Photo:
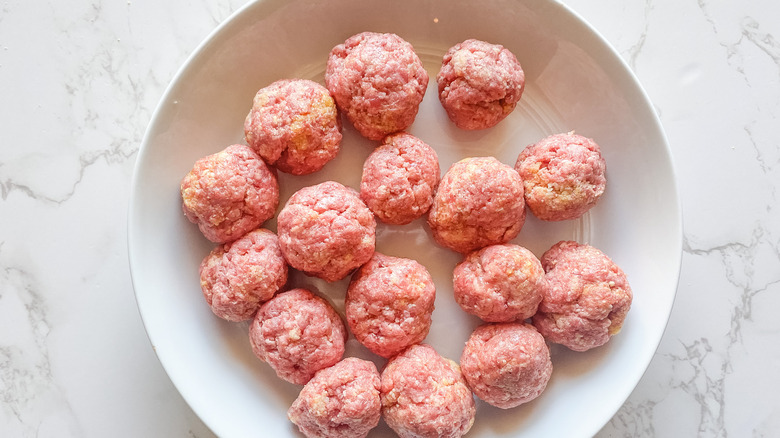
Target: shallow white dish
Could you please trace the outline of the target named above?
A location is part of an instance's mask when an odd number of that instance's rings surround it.
[[[414,125],[410,131],[438,150],[442,172],[462,157],[492,155],[512,166],[523,147],[547,135],[572,130],[597,140],[607,163],[608,188],[600,203],[581,220],[545,224],[530,215],[516,243],[526,246],[538,256],[558,240],[571,239],[592,244],[613,258],[627,273],[635,295],[624,329],[605,346],[582,354],[552,345],[554,372],[548,388],[538,400],[507,412],[478,402],[478,413],[470,437],[527,436],[591,436],[605,425],[630,394],[650,362],[667,323],[676,290],[682,246],[681,214],[668,145],[656,114],[633,74],[609,45],[578,16],[554,0],[492,0],[479,2],[352,0],[264,0],[247,5],[218,27],[198,48],[172,82],[153,117],[138,156],[128,221],[130,261],[137,302],[151,342],[170,378],[193,409],[214,432],[225,438],[260,433],[264,436],[295,436],[298,432],[285,416],[300,387],[278,380],[268,366],[255,359],[248,344],[248,323],[229,323],[214,317],[201,296],[197,265],[213,247],[180,212],[179,182],[197,159],[243,140],[243,122],[256,90],[280,78],[301,77],[321,82],[329,49],[351,35],[366,30],[396,33],[414,45],[432,80]],[[470,37],[504,45],[516,54],[526,73],[526,91],[516,111],[494,129],[475,132],[460,131],[449,122],[436,97],[435,76],[446,48]],[[437,285],[436,311],[427,341],[445,356],[457,361],[469,332],[480,322],[464,313],[451,298],[451,273],[460,256],[435,245],[421,219],[406,227],[378,226],[377,251],[417,259],[429,269]],[[362,162],[376,143],[362,139],[345,120],[342,152],[319,173],[299,178],[281,174],[282,204],[297,188],[332,179],[358,189]],[[296,273],[292,284],[311,287],[330,299],[342,314],[347,280],[331,284]],[[363,349],[350,337],[347,354],[373,359],[380,368],[384,361]],[[393,436],[382,422],[370,437]],[[275,230],[274,220],[265,225]]]

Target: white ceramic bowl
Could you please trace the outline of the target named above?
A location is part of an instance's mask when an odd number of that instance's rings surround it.
[[[675,294],[681,257],[681,215],[669,149],[656,114],[633,74],[614,50],[583,20],[556,0],[487,0],[478,2],[355,0],[265,0],[249,4],[217,28],[195,52],[174,79],[153,116],[140,151],[135,172],[129,218],[130,263],[138,305],[153,347],[175,386],[203,421],[221,437],[262,436],[294,436],[298,433],[285,416],[300,387],[278,380],[270,368],[252,355],[248,340],[248,323],[228,323],[212,315],[199,289],[198,264],[213,247],[181,213],[179,183],[197,159],[243,141],[243,122],[256,91],[280,78],[298,77],[322,82],[329,50],[360,31],[395,32],[412,44],[432,78],[416,121],[409,131],[437,149],[443,171],[462,157],[492,155],[512,166],[522,148],[549,134],[571,131],[596,139],[607,162],[607,191],[596,207],[579,220],[546,224],[530,215],[516,242],[540,255],[558,240],[573,239],[596,246],[616,261],[628,275],[635,297],[623,330],[605,346],[580,354],[552,345],[554,374],[544,395],[530,403],[506,412],[480,402],[471,437],[526,436],[590,436],[597,432],[626,400],[651,360],[667,322]],[[463,132],[450,123],[437,99],[435,77],[445,50],[468,37],[502,44],[518,56],[526,75],[526,90],[515,112],[492,130]],[[378,226],[378,251],[416,259],[428,267],[437,285],[436,311],[427,341],[445,356],[457,361],[470,331],[480,322],[462,312],[452,298],[451,273],[460,256],[435,245],[422,219],[408,226]],[[358,189],[362,162],[376,143],[362,139],[346,121],[341,153],[321,171],[303,178],[280,174],[283,202],[299,187],[333,179]],[[292,276],[293,284],[311,287],[327,297],[342,312],[347,280],[330,284],[298,274]],[[347,354],[372,359],[381,367],[384,361],[366,351],[350,337]],[[383,422],[370,437],[393,436]],[[274,220],[265,225],[275,230]]]

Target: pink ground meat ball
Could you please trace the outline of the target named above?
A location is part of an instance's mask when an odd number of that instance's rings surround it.
[[[182,207],[186,216],[191,222],[196,223],[205,237],[214,243],[225,243],[236,239],[259,226],[274,215],[279,203],[279,187],[275,174],[257,154],[245,145],[231,145],[221,152],[199,159],[194,165],[193,169],[183,178],[181,185]]]
[[[341,359],[345,350],[346,328],[336,312],[327,302],[304,289],[295,289],[280,293],[260,307],[250,328],[249,334],[252,350],[258,358],[268,363],[280,378],[292,383],[302,385],[308,382],[318,370],[334,365]]]
[[[382,415],[389,426],[402,438],[454,438],[464,436],[473,425],[476,410],[473,395],[456,363],[441,356],[431,347],[425,344],[418,344],[408,348],[398,355],[389,360],[381,375],[381,387]]]
[[[537,314],[533,318],[533,323],[542,335],[550,341],[561,344],[575,351],[584,351],[605,344],[611,337],[620,331],[632,301],[632,292],[625,274],[612,260],[599,250],[591,246],[571,241],[563,241],[558,243],[543,254],[541,261],[546,273],[547,286]]]
[[[342,137],[340,122],[335,102],[326,88],[310,80],[296,79],[286,79],[277,81],[258,91],[253,100],[253,106],[245,120],[244,128],[247,143],[269,164],[284,172],[296,175],[309,174],[319,170],[337,155]]]
[[[395,355],[408,346],[422,341],[428,334],[431,324],[431,316],[434,309],[435,287],[432,279],[426,268],[414,260],[387,256],[376,252],[373,257],[354,274],[347,291],[345,306],[348,325],[358,341],[374,353],[386,358]]]
[[[333,366],[320,370],[304,387],[288,411],[288,417],[304,435],[310,438],[363,438],[379,423],[381,410],[380,393],[380,377],[375,365],[371,362],[355,358],[346,358]]]
[[[520,153],[515,167],[523,179],[526,203],[534,215],[542,220],[553,221],[576,219],[593,207],[604,192],[606,184],[605,172],[606,164],[601,155],[599,146],[592,140],[572,133],[552,135],[526,148]]]
[[[277,226],[282,251],[286,259],[291,266],[306,273],[332,282],[342,279],[352,271],[368,261],[374,253],[376,224],[374,216],[360,199],[357,192],[336,182],[329,181],[317,185],[303,188],[292,195],[278,216]]]
[[[514,110],[524,91],[525,76],[520,64],[514,54],[502,46],[473,39],[469,39],[450,48],[443,58],[441,69],[436,78],[438,86],[439,98],[450,119],[460,128],[469,130],[486,129],[496,125]]]
[[[512,408],[537,398],[545,389],[552,373],[552,364],[549,350],[542,335],[531,325],[518,322],[487,324],[479,327],[473,332],[466,344],[460,360],[462,371],[470,387],[479,398],[492,405],[504,409]]]
[[[462,160],[454,164],[443,177],[435,196],[433,205],[429,213],[428,222],[436,241],[441,245],[461,253],[466,253],[493,244],[505,243],[518,235],[525,221],[525,206],[523,198],[523,185],[519,175],[515,170],[492,157],[477,157]]]
[[[457,303],[467,312],[475,315],[487,322],[503,322],[526,319],[534,315],[542,298],[544,279],[544,271],[540,262],[530,250],[510,243],[490,246],[468,254],[463,261],[455,267],[453,275],[454,296]]]
[[[250,232],[234,241],[215,248],[200,264],[200,281],[203,294],[214,314],[226,320],[236,322],[251,319],[262,302],[269,300],[287,282],[288,268],[282,255],[277,236],[269,230],[259,229]]]
[[[437,154],[431,147],[416,137],[406,133],[398,133],[387,136],[379,147],[372,152],[364,163],[360,191],[361,198],[376,216],[385,223],[402,225],[407,224],[427,213],[433,202],[433,198],[440,179],[440,171]]]
[[[343,43],[333,48],[328,59],[325,76],[326,86],[333,95],[338,106],[361,134],[372,140],[379,140],[388,134],[404,130],[413,123],[426,90],[429,78],[420,60],[410,44],[397,35],[390,33],[363,32],[349,38]]]

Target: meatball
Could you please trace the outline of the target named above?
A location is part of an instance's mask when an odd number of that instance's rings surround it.
[[[455,267],[453,275],[453,289],[456,302],[467,312],[489,322],[505,322],[529,318],[535,314],[543,295],[544,271],[540,262],[531,251],[518,245],[510,244],[502,244],[489,246],[469,254]]]
[[[278,216],[277,225],[281,248],[285,258],[292,267],[330,282],[342,279],[355,269],[369,260],[374,253],[376,224],[374,216],[360,199],[357,192],[336,182],[328,181],[317,185],[303,188],[292,195]]]
[[[216,247],[200,264],[200,283],[204,297],[214,313],[221,318],[236,322],[252,319],[260,304],[269,299],[286,284],[288,273],[288,267],[282,255],[277,236],[271,231],[264,229],[256,229],[232,242]]]
[[[533,214],[540,219],[550,221],[558,221],[578,218],[594,206],[605,190],[606,182],[605,174],[606,164],[601,155],[599,146],[591,139],[572,133],[553,135],[525,148],[519,155],[515,168],[523,179],[526,203]]]
[[[492,157],[465,158],[454,164],[443,177],[434,198],[434,202],[428,216],[428,223],[435,239],[441,245],[462,253],[466,253],[493,244],[505,243],[518,235],[525,221],[525,206],[523,198],[523,185],[519,175],[515,170]]]
[[[469,39],[450,48],[444,56],[441,68],[436,78],[440,101],[450,119],[460,128],[470,130],[486,129],[496,125],[514,110],[524,91],[525,77],[520,64],[514,54],[502,46],[473,39]]]
[[[611,337],[620,331],[632,301],[632,292],[625,274],[613,261],[602,252],[592,246],[571,241],[563,241],[556,244],[542,255],[541,262],[546,274],[547,286],[537,314],[531,320],[541,334],[548,340],[565,346],[576,351],[584,351],[605,344]]]
[[[380,393],[380,377],[375,365],[371,362],[352,357],[344,359],[331,367],[320,370],[303,388],[287,413],[288,417],[304,435],[310,438],[364,438],[372,428],[378,425],[381,410]]]
[[[326,88],[310,80],[298,79],[285,79],[277,81],[258,91],[253,100],[253,106],[246,118],[244,125],[246,141],[267,163],[284,172],[296,175],[309,174],[319,170],[338,154],[342,137],[340,122],[335,102]]]
[[[339,108],[352,123],[360,134],[371,140],[379,140],[388,134],[404,130],[413,123],[426,90],[429,78],[420,60],[410,44],[397,35],[390,33],[363,32],[348,38],[345,42],[334,47],[328,58],[325,75],[326,86],[333,96]]]
[[[334,365],[342,358],[345,350],[346,328],[336,312],[326,301],[304,289],[294,289],[289,291],[280,293],[260,307],[250,327],[249,336],[252,349],[256,356],[267,363],[276,372],[277,376],[291,383],[302,385],[308,382],[318,370]]]
[[[476,410],[473,395],[456,363],[441,356],[431,347],[425,344],[416,344],[389,360],[381,375],[381,388],[382,414],[387,424],[402,438],[454,438],[464,436],[473,425]]]
[[[427,213],[433,202],[433,198],[440,179],[440,169],[436,152],[419,138],[406,133],[399,133],[386,136],[381,145],[372,152],[364,163],[362,175],[360,197],[372,211],[382,222],[399,225],[407,224]]]
[[[552,365],[549,349],[542,335],[531,325],[519,322],[488,324],[477,327],[466,343],[460,362],[463,374],[470,387],[479,398],[492,405],[504,409],[512,408],[537,398],[545,389],[552,373]]]
[[[422,341],[428,334],[431,324],[431,316],[434,309],[435,287],[432,279],[426,268],[414,260],[387,256],[376,252],[371,259],[354,274],[348,288],[345,303],[346,318],[350,329],[357,340],[371,351],[385,358],[395,355],[408,346]]]
[[[279,203],[279,188],[276,175],[256,153],[246,146],[237,144],[229,146],[221,152],[199,159],[181,182],[182,209],[189,220],[197,225],[205,237],[214,243],[225,243],[236,239],[259,226],[274,215]]]

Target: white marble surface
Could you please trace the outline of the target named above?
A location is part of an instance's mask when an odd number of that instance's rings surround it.
[[[0,401],[0,436],[15,437],[209,437],[213,435],[192,412],[166,377],[147,339],[135,303],[127,261],[126,220],[132,170],[146,125],[169,80],[198,43],[246,0],[190,1],[6,0],[0,3]],[[780,4],[770,0],[735,1],[569,0],[564,2],[595,26],[630,64],[655,104],[671,144],[684,212],[684,253],[677,299],[665,336],[643,379],[618,413],[602,430],[599,436],[777,436],[780,432],[780,381],[776,371],[780,363],[780,317],[780,204]]]

